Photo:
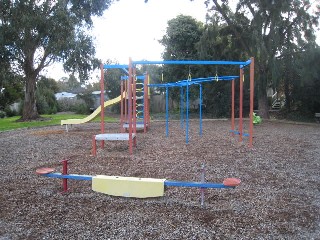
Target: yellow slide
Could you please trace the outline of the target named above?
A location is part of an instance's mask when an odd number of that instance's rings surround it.
[[[73,119],[61,120],[61,125],[76,124],[82,124],[90,121],[97,117],[100,114],[101,110],[101,106],[99,106],[93,113],[86,117],[82,119]],[[117,103],[121,101],[121,95],[117,97],[116,98],[105,101],[104,106],[105,107],[107,107]]]

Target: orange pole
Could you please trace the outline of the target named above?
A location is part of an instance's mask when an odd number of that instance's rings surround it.
[[[136,133],[136,121],[137,117],[136,98],[136,69],[137,68],[133,67],[133,71],[132,86],[132,91],[133,99],[132,97],[133,107],[133,133]]]
[[[232,90],[232,104],[231,119],[231,124],[232,136],[234,136],[235,124],[235,80],[232,80],[232,84],[231,88],[232,86],[231,92]]]
[[[250,118],[249,135],[249,146],[250,148],[253,147],[253,119],[254,101],[254,59],[255,58],[251,57],[250,70]]]
[[[123,125],[124,123],[124,111],[123,113],[124,109],[124,93],[123,95],[124,87],[124,83],[122,79],[121,81],[121,93],[120,108],[121,115],[120,116],[120,129],[123,134],[124,130]]]
[[[239,105],[240,105],[239,108],[239,141],[242,141],[243,135],[242,137],[243,131],[243,72],[244,74],[243,68],[240,68],[240,84]]]
[[[100,114],[101,118],[101,133],[104,133],[104,110],[103,112],[104,108],[104,73],[103,64],[101,64],[100,69],[101,67],[101,71],[100,88],[101,91],[100,96],[100,100],[101,110]]]
[[[133,74],[133,70],[132,61],[130,57],[129,60],[129,70],[128,87],[128,108],[129,126],[129,153],[132,154],[133,152],[132,132],[132,109],[133,111],[132,103],[133,105],[132,96],[132,90]]]
[[[100,114],[101,120],[101,133],[103,134],[105,130],[104,117],[104,69],[103,64],[100,65],[101,71],[100,88],[101,93],[100,94],[101,110]],[[105,147],[104,146],[104,141],[101,141],[101,148]]]
[[[124,112],[124,119],[125,123],[128,123],[128,88],[129,76],[128,79],[125,81],[124,85],[125,97],[124,95],[125,99],[124,106],[125,107]]]

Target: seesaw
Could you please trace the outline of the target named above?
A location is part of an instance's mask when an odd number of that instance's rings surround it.
[[[227,178],[223,180],[223,183],[216,183],[204,182],[204,168],[203,166],[202,178],[202,182],[197,182],[175,181],[171,180],[150,178],[128,177],[115,176],[97,175],[88,175],[68,174],[67,167],[67,160],[63,160],[63,173],[54,172],[55,168],[41,168],[36,170],[36,173],[45,177],[62,179],[63,183],[63,192],[68,191],[67,179],[78,180],[92,181],[92,190],[98,192],[114,196],[128,197],[139,198],[160,197],[164,195],[165,187],[181,187],[198,188],[202,190],[201,195],[201,205],[203,205],[204,194],[203,190],[211,188],[229,188],[233,189],[241,183],[240,179],[234,178]]]

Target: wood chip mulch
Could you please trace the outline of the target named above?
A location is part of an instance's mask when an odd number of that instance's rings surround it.
[[[203,136],[199,137],[199,121],[191,120],[189,128],[189,144],[185,143],[185,134],[178,120],[169,123],[169,138],[165,134],[165,121],[153,122],[148,133],[138,133],[137,144],[133,155],[129,155],[127,142],[106,142],[104,149],[98,148],[97,157],[91,155],[92,134],[99,134],[99,123],[92,123],[75,126],[67,133],[62,126],[17,130],[0,133],[0,239],[175,239],[320,239],[320,124],[301,125],[267,121],[254,127],[254,147],[250,150],[247,138],[242,142],[238,141],[238,136],[232,137],[229,132],[230,128],[230,121],[216,120],[203,121]],[[89,175],[109,175],[154,178],[184,181],[201,181],[201,166],[205,163],[206,181],[220,183],[226,178],[233,177],[241,179],[241,185],[234,189],[209,189],[205,191],[205,206],[200,205],[200,189],[167,187],[164,197],[148,199],[136,199],[110,196],[92,191],[90,181],[69,181],[70,192],[61,193],[62,180],[49,178],[35,174],[36,169],[43,167],[52,167],[61,172],[63,159],[69,159],[69,173]],[[119,132],[119,124],[106,124],[106,131],[112,133]],[[244,128],[248,129],[247,121]]]

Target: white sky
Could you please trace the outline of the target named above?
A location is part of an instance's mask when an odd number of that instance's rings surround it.
[[[161,55],[164,49],[158,41],[165,33],[167,25],[167,21],[174,18],[180,14],[189,15],[200,21],[205,22],[205,16],[207,10],[203,0],[149,0],[148,3],[144,3],[144,0],[121,0],[112,4],[110,8],[106,10],[103,16],[98,18],[94,18],[94,29],[91,31],[95,39],[96,51],[96,56],[104,61],[108,59],[116,60],[121,64],[127,64],[130,56],[134,60],[161,60]],[[57,80],[63,77],[68,77],[68,74],[63,72],[61,64],[55,64],[47,70],[47,76]],[[99,73],[93,75],[93,80],[98,80]],[[320,37],[318,37],[318,44],[320,44]]]
[[[189,15],[203,22],[205,21],[206,8],[202,0],[195,0],[192,2],[189,0],[149,0],[148,3],[144,3],[144,0],[121,0],[112,5],[105,13],[103,17],[94,20],[94,24],[95,28],[93,34],[96,38],[96,43],[97,57],[104,60],[108,59],[116,59],[121,63],[128,63],[129,56],[135,60],[140,60],[144,59],[153,60],[160,60],[163,49],[157,40],[160,40],[165,33],[167,25],[167,21],[174,18],[180,14]]]
[[[105,61],[108,59],[116,60],[121,64],[128,64],[129,56],[134,60],[162,60],[161,55],[163,51],[162,45],[158,42],[165,33],[167,25],[167,21],[174,18],[180,14],[189,15],[205,23],[206,7],[203,0],[171,0],[150,0],[146,3],[142,0],[121,0],[112,4],[110,8],[106,10],[103,16],[98,18],[94,18],[94,28],[92,32],[96,46],[96,57]],[[68,77],[68,74],[63,72],[61,64],[55,64],[49,68],[46,75],[57,80],[63,77]]]

